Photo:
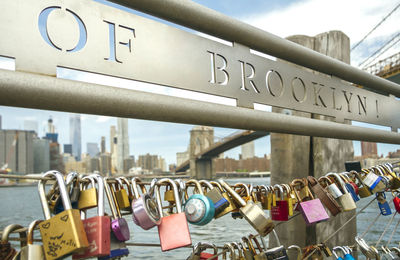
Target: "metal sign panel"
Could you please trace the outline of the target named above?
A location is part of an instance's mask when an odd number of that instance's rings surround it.
[[[147,82],[221,96],[235,98],[238,106],[252,108],[255,103],[264,104],[335,117],[338,122],[348,119],[388,126],[395,131],[400,127],[400,117],[396,111],[400,111],[400,102],[394,98],[373,93],[353,86],[339,79],[320,74],[279,61],[275,61],[250,53],[249,48],[238,44],[228,46],[176,28],[95,2],[83,0],[53,1],[49,0],[1,0],[0,5],[0,29],[2,33],[0,44],[0,55],[16,58],[16,70],[55,76],[57,66]]]

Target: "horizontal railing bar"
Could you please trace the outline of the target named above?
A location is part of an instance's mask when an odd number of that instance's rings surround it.
[[[23,72],[0,70],[0,105],[51,110],[140,119],[231,128],[301,135],[387,143],[400,144],[400,133],[354,126],[320,120],[230,106],[151,93],[63,79]]]
[[[242,44],[250,48],[305,67],[352,82],[377,91],[380,93],[392,94],[400,98],[400,85],[368,73],[364,71],[335,59],[314,51],[250,25],[225,15],[189,0],[125,0],[108,0],[110,1],[163,19],[225,40]]]

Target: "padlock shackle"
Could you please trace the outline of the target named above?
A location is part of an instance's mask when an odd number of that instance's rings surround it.
[[[128,192],[129,197],[133,197],[134,195],[134,193],[132,191],[132,187],[131,183],[126,177],[122,176],[117,178],[120,179],[125,185],[127,189],[126,189]]]
[[[236,256],[235,251],[232,245],[228,243],[226,243],[225,245],[224,243],[223,249],[227,249],[229,250],[231,259],[236,259]]]
[[[278,197],[278,193],[277,193],[279,190],[280,199],[283,200],[284,200],[284,194],[282,185],[278,184],[275,184],[273,187],[276,197]]]
[[[163,183],[169,183],[173,190],[174,197],[177,210],[177,213],[182,213],[182,208],[179,193],[178,188],[176,184],[172,179],[166,178],[161,178],[157,183],[157,185],[161,185]]]
[[[98,184],[98,216],[104,216],[105,212],[104,203],[104,181],[103,177],[98,174],[93,174],[94,179],[95,177]]]
[[[202,187],[206,187],[210,190],[214,188],[214,187],[209,181],[205,180],[200,180],[199,183],[200,183]]]
[[[27,243],[28,245],[32,245],[34,242],[34,231],[37,226],[42,222],[44,221],[42,220],[35,220],[33,221],[29,224],[29,225],[27,233]]]
[[[240,206],[240,207],[244,207],[246,204],[245,200],[243,200],[243,198],[231,188],[229,184],[226,183],[223,179],[219,179],[218,181],[221,185],[232,197]]]
[[[40,179],[38,182],[38,188],[39,196],[43,212],[45,219],[48,220],[51,218],[51,215],[47,199],[45,190],[45,186],[46,180]]]
[[[261,246],[261,245],[256,237],[257,236],[255,236],[251,234],[250,233],[249,238],[250,240],[255,242],[256,245],[260,253],[264,252],[265,251],[265,247],[264,250]]]
[[[246,197],[251,197],[251,194],[250,189],[246,184],[242,183],[236,183],[235,185],[234,183],[234,188],[239,187],[243,187],[244,191],[245,191]]]
[[[1,240],[1,242],[5,243],[8,242],[9,237],[10,233],[18,229],[23,229],[24,227],[18,224],[10,224],[4,228]],[[21,231],[23,232],[19,232],[20,240],[20,244],[21,248],[27,245],[27,239],[26,241],[27,235],[25,231]]]
[[[91,175],[87,175],[82,178],[82,180],[89,180],[89,182],[88,183],[84,182],[80,183],[82,184],[81,186],[81,190],[85,190],[90,186],[88,185],[92,185],[93,188],[96,188],[96,182],[95,177]]]
[[[210,181],[210,184],[219,189],[222,194],[224,191],[224,190],[220,183],[216,181]]]
[[[104,187],[105,191],[110,207],[112,213],[112,217],[114,220],[120,218],[121,218],[121,216],[119,210],[117,210],[117,205],[113,195],[111,189],[110,185],[112,184],[107,181],[111,178],[107,177],[104,177],[103,179],[104,183]]]
[[[187,190],[189,186],[193,186],[189,184],[191,184],[195,187],[194,192],[197,191],[197,193],[193,193],[193,194],[197,194],[204,195],[202,188],[202,187],[199,181],[194,179],[188,179],[190,180],[186,181],[185,190],[185,198],[187,199],[188,197]]]
[[[142,180],[138,177],[133,177],[131,180],[132,185],[133,195],[135,199],[139,199],[140,196],[139,191],[137,187],[139,186],[141,188],[142,194],[146,193],[147,191],[144,185],[140,185],[141,182],[142,184]]]
[[[338,183],[343,191],[343,194],[348,193],[349,193],[346,188],[345,185],[345,184],[339,175],[339,174],[331,172],[325,175],[328,176],[326,177],[331,176],[336,180],[336,183]]]
[[[72,206],[70,200],[68,191],[67,191],[63,176],[60,172],[56,171],[48,171],[41,176],[43,177],[54,176],[57,182],[59,189],[61,199],[64,207],[64,211],[72,209]]]
[[[301,247],[300,247],[297,245],[291,245],[286,249],[289,250],[296,250],[298,252],[297,257],[297,259],[301,259],[303,256]]]

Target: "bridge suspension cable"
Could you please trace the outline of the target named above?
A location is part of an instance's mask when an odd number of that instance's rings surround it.
[[[399,4],[387,15],[369,32],[357,43],[351,48],[351,52],[352,51],[362,43],[370,34],[374,31],[389,17],[400,7],[400,1]]]

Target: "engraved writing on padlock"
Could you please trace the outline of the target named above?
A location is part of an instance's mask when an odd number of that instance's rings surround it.
[[[280,199],[276,201],[276,206],[272,206],[271,211],[271,219],[277,221],[288,221],[289,211],[288,201],[284,199],[284,193],[283,189],[281,185],[276,184],[275,186],[274,184],[274,189],[276,193],[277,198],[281,198]]]
[[[45,255],[47,260],[52,259],[56,259],[69,254],[84,251],[88,246],[88,242],[82,221],[80,218],[80,211],[72,208],[62,175],[62,174],[56,171],[49,171],[42,175],[42,177],[52,176],[56,178],[60,191],[61,197],[65,211],[60,213],[55,216],[51,217],[45,193],[44,186],[45,182],[42,180],[39,181],[39,193],[44,214],[46,219],[39,225],[42,238]]]

